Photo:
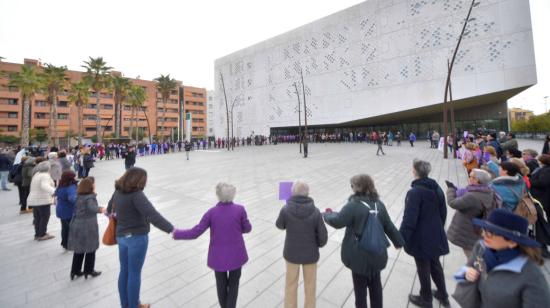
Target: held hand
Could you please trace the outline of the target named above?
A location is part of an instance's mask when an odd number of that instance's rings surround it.
[[[331,208],[326,208],[325,211],[325,213],[332,213],[333,212]]]
[[[105,207],[99,207],[99,213],[100,213],[104,214],[106,211]]]
[[[475,282],[479,278],[480,274],[477,270],[471,267],[468,267],[465,273],[465,277],[467,281],[471,282]]]

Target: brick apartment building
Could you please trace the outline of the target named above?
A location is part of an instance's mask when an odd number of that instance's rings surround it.
[[[173,90],[166,105],[166,113],[163,115],[161,94],[156,90],[156,82],[147,80],[129,78],[131,82],[142,87],[146,90],[147,98],[144,104],[144,109],[150,122],[152,136],[163,135],[167,137],[174,136],[183,140],[183,133],[186,129],[185,114],[189,111],[192,115],[192,126],[191,138],[203,138],[207,137],[206,89],[182,85],[179,81],[178,87]],[[0,62],[0,70],[8,74],[0,75],[0,134],[20,136],[22,128],[22,117],[23,103],[21,99],[19,89],[9,86],[9,73],[20,71],[22,64]],[[66,137],[69,130],[75,137],[78,132],[78,109],[68,101],[69,87],[59,92],[58,99],[58,106],[57,135],[61,138]],[[46,100],[46,93],[37,93],[33,102],[31,102],[30,128],[47,130],[49,125],[50,109]],[[100,112],[102,132],[106,138],[112,135],[115,126],[114,119],[115,109],[113,95],[110,91],[105,90],[100,93]],[[88,138],[96,134],[96,94],[90,90],[89,104],[83,109],[83,135]],[[123,105],[121,112],[121,137],[127,137],[129,132],[131,116],[130,107]],[[68,82],[76,82],[83,78],[84,72],[68,70],[66,74]],[[147,121],[142,111],[137,114],[137,126],[147,134]],[[25,59],[24,64],[41,67],[41,63],[37,60]],[[164,133],[160,132],[163,119],[165,128]],[[121,74],[116,71],[112,74]]]

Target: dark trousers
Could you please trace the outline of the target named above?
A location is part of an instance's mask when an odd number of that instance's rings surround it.
[[[371,307],[374,308],[383,308],[383,293],[381,281],[380,272],[375,275],[371,277],[366,276],[355,273],[352,272],[353,283],[354,287],[355,301],[355,308],[364,308],[368,307],[366,299],[367,295],[367,288],[368,288]]]
[[[61,223],[61,246],[67,250],[69,232],[69,228],[71,219],[60,219]]]
[[[86,253],[74,253],[73,258],[72,264],[71,273],[81,273],[88,274],[93,272],[94,271],[95,263],[95,250],[94,252]],[[82,264],[85,259],[84,266],[84,271],[82,271]]]
[[[42,206],[34,206],[33,209],[34,222],[35,232],[35,237],[41,237],[45,235],[46,235],[48,222],[49,222],[50,214],[50,205],[44,205]]]
[[[215,271],[216,284],[217,290],[218,300],[221,308],[235,308],[238,296],[239,282],[241,274],[241,268],[227,272],[221,272]]]
[[[385,154],[383,150],[382,145],[383,144],[378,144],[378,146],[377,153],[375,154],[379,155],[379,152],[383,152],[381,153],[385,155]]]
[[[416,267],[420,283],[420,295],[424,301],[432,302],[431,280],[432,278],[437,288],[437,291],[440,296],[447,298],[448,296],[446,289],[445,282],[444,273],[440,262],[439,257],[436,257],[432,259],[421,259],[415,258]]]
[[[30,192],[30,186],[17,186],[20,187],[20,192],[21,206],[20,210],[23,211],[27,209],[27,199]]]

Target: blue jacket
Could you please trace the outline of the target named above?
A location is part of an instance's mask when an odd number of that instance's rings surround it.
[[[496,178],[490,183],[490,187],[492,187],[502,199],[502,204],[503,208],[513,211],[516,207],[520,199],[523,195],[523,192],[526,192],[526,186],[524,181],[522,177],[518,175],[514,177],[508,176],[503,176]]]
[[[404,214],[400,229],[400,231],[405,241],[405,251],[411,256],[422,259],[431,259],[449,253],[449,248],[444,228],[447,213],[444,194],[440,187],[433,179],[427,178],[413,180],[411,187],[406,196]]]
[[[73,184],[65,187],[57,187],[55,194],[57,198],[56,212],[56,216],[61,219],[71,219],[73,216],[74,209],[77,197],[77,184]]]

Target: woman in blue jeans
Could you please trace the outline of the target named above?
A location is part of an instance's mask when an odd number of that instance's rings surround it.
[[[147,174],[144,169],[133,167],[126,171],[122,177],[115,182],[115,191],[108,204],[107,213],[115,215],[117,222],[116,233],[119,250],[120,270],[118,285],[121,307],[128,308],[147,308],[150,304],[141,304],[139,298],[141,279],[141,271],[144,263],[148,245],[148,234],[150,230],[149,222],[166,233],[172,233],[174,226],[157,212],[143,192],[147,179]]]

